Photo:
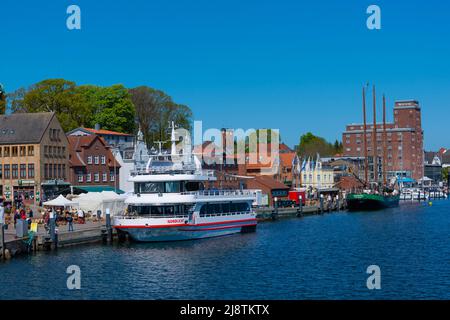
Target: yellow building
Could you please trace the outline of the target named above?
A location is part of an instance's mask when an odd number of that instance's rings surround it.
[[[68,141],[55,114],[51,112],[43,113],[18,113],[0,116],[0,192],[4,202],[29,205],[38,203],[42,200],[53,197],[60,189],[69,188],[67,180],[68,164]]]
[[[301,173],[301,183],[302,187],[310,188],[315,189],[326,189],[334,187],[334,173],[333,168],[327,166],[323,166],[322,162],[318,154],[316,161],[311,160],[311,158],[303,161]]]

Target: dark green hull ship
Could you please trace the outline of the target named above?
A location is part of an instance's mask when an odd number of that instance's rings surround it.
[[[364,211],[379,210],[392,207],[397,207],[399,204],[399,195],[394,196],[392,195],[388,196],[373,194],[349,194],[347,197],[347,206],[350,211]]]

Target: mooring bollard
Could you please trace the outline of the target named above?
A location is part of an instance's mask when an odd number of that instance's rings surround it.
[[[274,211],[272,215],[272,220],[276,220],[278,216],[278,205],[277,203],[278,199],[276,196],[274,199]]]
[[[107,237],[109,242],[112,243],[113,241],[112,226],[111,222],[110,211],[108,207],[105,212],[106,221],[107,235],[108,233]]]
[[[302,216],[303,214],[303,206],[302,199],[303,201],[301,194],[299,197],[299,216]]]
[[[4,224],[2,223],[0,223],[0,239],[1,253],[2,259],[5,259],[5,245],[4,228]]]
[[[322,193],[320,196],[319,203],[320,201],[320,213],[323,213],[324,211],[324,198]]]

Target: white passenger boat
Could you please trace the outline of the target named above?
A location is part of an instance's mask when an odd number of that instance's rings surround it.
[[[222,236],[242,232],[251,232],[256,230],[257,221],[252,206],[255,196],[253,190],[206,190],[208,182],[216,180],[213,172],[203,170],[200,162],[192,153],[182,156],[183,161],[174,161],[174,138],[172,138],[172,154],[162,154],[151,156],[145,171],[132,173],[130,179],[134,184],[134,192],[125,201],[127,208],[124,214],[114,217],[113,226],[120,234],[127,233],[132,240],[145,242],[186,240]]]

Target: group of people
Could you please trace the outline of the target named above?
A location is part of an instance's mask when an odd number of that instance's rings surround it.
[[[55,220],[56,225],[63,224],[68,224],[68,231],[74,231],[73,223],[74,225],[75,220],[77,224],[85,224],[85,215],[84,211],[80,209],[78,210],[64,210],[60,209],[56,210],[51,209],[47,209],[43,214],[44,223],[47,228],[52,217],[56,219]]]
[[[17,222],[18,220],[27,221],[28,223],[28,225],[30,225],[33,218],[34,214],[31,208],[27,208],[22,207],[20,208],[10,211],[14,213],[13,219],[14,217],[14,228],[16,228]]]

